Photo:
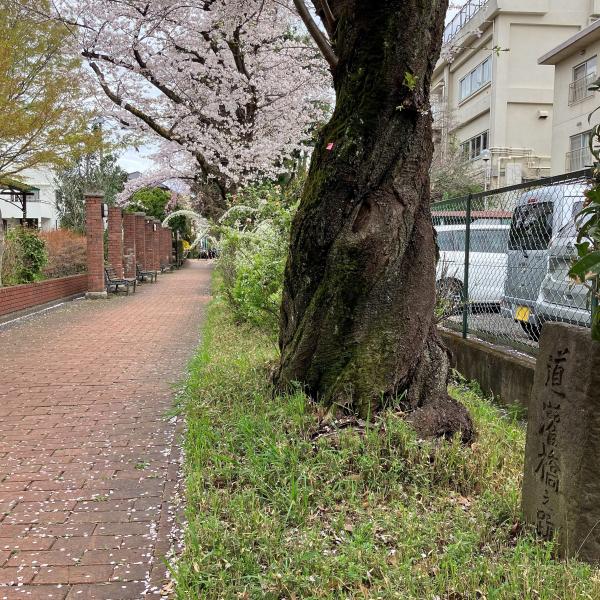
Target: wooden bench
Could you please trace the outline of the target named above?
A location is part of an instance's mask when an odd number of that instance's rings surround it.
[[[124,288],[129,296],[129,291],[132,286],[135,294],[137,282],[136,279],[130,279],[118,277],[114,268],[110,265],[106,265],[104,269],[105,275],[105,280],[107,291],[111,291],[112,288],[115,293],[118,293],[120,287]]]
[[[157,271],[144,270],[139,263],[136,263],[136,277],[139,282],[150,281],[151,283],[157,281]]]
[[[169,272],[173,272],[174,268],[174,266],[170,264],[166,263],[162,263],[161,266],[161,273]]]

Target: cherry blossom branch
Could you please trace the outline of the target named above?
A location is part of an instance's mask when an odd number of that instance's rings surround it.
[[[97,76],[99,84],[106,95],[113,103],[126,111],[146,124],[152,130],[161,137],[168,141],[182,142],[181,138],[174,135],[172,130],[167,129],[148,115],[131,104],[125,101],[110,88],[101,70],[95,62],[89,62],[90,66]],[[215,175],[215,169],[210,167],[207,160],[198,151],[191,151],[192,154],[198,163],[205,175]]]
[[[54,17],[72,24],[72,52],[82,55],[89,65],[89,81],[85,82],[103,114],[136,135],[156,140],[168,156],[177,146],[191,158],[180,171],[201,181],[213,180],[222,190],[253,179],[278,176],[288,168],[285,159],[295,153],[307,151],[314,126],[325,118],[331,102],[331,66],[306,30],[293,3],[288,0],[48,0],[55,3]],[[309,8],[331,53],[322,10],[318,7],[320,23],[309,0],[301,3]]]

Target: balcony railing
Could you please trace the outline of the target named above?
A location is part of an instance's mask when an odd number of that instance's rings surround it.
[[[585,99],[594,95],[594,92],[589,90],[590,85],[595,81],[597,77],[596,73],[592,73],[573,82],[569,85],[569,105],[575,104]]]
[[[567,173],[581,170],[587,167],[593,166],[594,158],[589,148],[585,147],[577,150],[566,153],[566,165],[565,169]]]
[[[464,26],[475,17],[476,14],[487,5],[489,0],[468,0],[460,10],[446,26],[444,31],[443,40],[443,44],[446,45],[456,37]]]
[[[430,100],[431,104],[431,111],[434,123],[440,123],[444,118],[446,112],[446,108],[444,102],[440,97],[436,95],[432,95]]]

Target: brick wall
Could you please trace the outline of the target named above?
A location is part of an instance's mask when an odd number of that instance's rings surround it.
[[[139,264],[141,269],[146,269],[146,263],[145,240],[146,235],[145,228],[145,213],[138,212],[134,213],[136,218],[135,229],[135,241],[136,263]]]
[[[88,274],[83,274],[20,285],[0,288],[0,316],[23,310],[76,295],[83,294],[87,291]]]
[[[152,224],[153,229],[152,233],[153,249],[153,256],[154,264],[153,269],[160,272],[161,266],[160,241],[161,229],[161,222],[157,219],[153,219]]]
[[[145,218],[145,261],[144,268],[151,271],[155,270],[154,261],[154,251],[153,228],[152,218]]]

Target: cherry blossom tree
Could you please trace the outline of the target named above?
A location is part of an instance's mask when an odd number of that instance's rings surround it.
[[[262,177],[273,177],[284,171],[286,158],[306,150],[315,123],[323,119],[330,96],[330,85],[326,64],[287,1],[257,0],[57,0],[56,9],[61,19],[72,26],[77,38],[81,55],[86,59],[105,112],[130,131],[161,142],[157,173],[148,175],[140,184],[147,185],[171,177],[215,185],[222,196],[242,182]]]
[[[459,431],[466,442],[472,436],[472,424],[466,409],[448,397],[449,354],[438,336],[434,314],[436,245],[430,210],[429,170],[433,153],[432,124],[429,95],[433,70],[439,55],[448,0],[312,0],[322,25],[317,26],[303,0],[293,0],[331,68],[337,99],[334,113],[317,140],[301,202],[292,226],[290,252],[286,268],[280,326],[281,358],[276,380],[283,386],[298,382],[333,412],[348,411],[368,416],[390,402],[401,406],[422,435],[449,436]]]
[[[280,327],[281,360],[275,378],[282,387],[299,382],[308,393],[331,408],[369,415],[391,401],[401,404],[422,435],[450,435],[459,431],[465,441],[472,437],[472,424],[466,410],[448,397],[449,354],[437,335],[435,317],[435,239],[430,212],[429,171],[433,151],[429,94],[432,72],[440,51],[447,0],[313,0],[309,6],[304,0],[60,0],[63,19],[78,26],[82,51],[116,119],[134,131],[149,133],[171,144],[162,156],[166,171],[174,162],[190,177],[214,182],[222,193],[249,179],[275,175],[284,169],[284,159],[305,147],[312,124],[322,116],[329,76],[337,97],[331,120],[319,130],[304,193],[292,227],[290,251],[285,274]],[[184,158],[170,154],[174,146],[183,151]],[[297,26],[296,15],[301,17],[305,28]]]

